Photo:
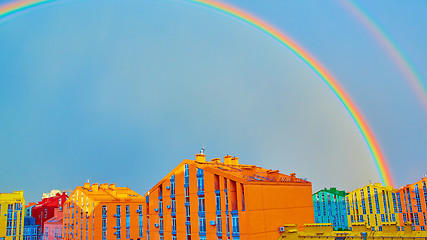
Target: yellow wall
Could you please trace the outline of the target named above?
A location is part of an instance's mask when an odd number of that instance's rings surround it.
[[[391,223],[395,222],[400,226],[398,214],[395,210],[392,194],[396,191],[391,187],[385,187],[378,183],[374,184],[370,184],[364,187],[355,190],[351,192],[346,196],[346,200],[348,203],[349,208],[347,209],[348,225],[350,226],[359,223],[365,223],[377,231],[382,227],[384,223]],[[375,190],[377,193],[377,197],[378,205],[376,203]],[[363,198],[366,212],[363,211]],[[364,197],[361,196],[363,192]],[[370,198],[371,203],[368,202]],[[370,208],[372,208],[372,213],[370,209]]]
[[[0,239],[4,238],[6,240],[13,240],[15,236],[15,240],[22,240],[23,230],[24,225],[25,207],[25,202],[23,194],[23,191],[16,191],[13,193],[0,193]],[[10,203],[12,206],[11,216],[12,216],[11,224],[12,228],[10,236],[6,236],[7,234],[7,228],[8,206]],[[18,209],[15,208],[15,204],[19,204],[20,208]],[[14,235],[14,227],[16,232]],[[16,213],[16,218],[14,217]]]

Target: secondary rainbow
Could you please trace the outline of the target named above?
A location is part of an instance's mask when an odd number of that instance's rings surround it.
[[[359,6],[355,3],[351,1],[338,1],[345,8],[357,19],[364,25],[367,30],[371,33],[384,49],[390,56],[409,83],[415,93],[421,102],[423,106],[425,111],[427,112],[427,89],[426,87],[417,73],[414,66],[411,66],[410,62],[392,39],[380,25],[365,11]]]
[[[249,24],[260,30],[275,39],[303,60],[327,85],[333,92],[344,106],[354,121],[365,141],[369,149],[374,161],[383,184],[393,186],[393,182],[391,174],[383,154],[375,138],[373,133],[362,115],[358,110],[356,106],[345,92],[339,85],[328,71],[306,51],[290,38],[273,27],[255,16],[228,4],[211,0],[182,0],[184,1],[199,4],[219,11],[232,16]],[[4,17],[12,14],[32,7],[51,2],[56,2],[61,0],[22,0],[8,3],[0,6],[0,20]]]

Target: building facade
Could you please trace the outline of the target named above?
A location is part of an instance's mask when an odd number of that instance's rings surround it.
[[[95,184],[85,183],[84,186],[78,186],[71,194],[64,206],[63,219],[63,230],[62,239],[69,240],[95,240],[128,239],[139,240],[143,238],[143,219],[142,217],[145,198],[127,187],[116,187],[115,184]]]
[[[419,181],[415,183],[407,185],[401,188],[396,192],[396,196],[398,203],[398,209],[399,219],[401,223],[411,222],[414,230],[426,231],[427,221],[426,217],[427,213],[427,188],[426,186],[427,180],[426,176]]]
[[[0,240],[22,240],[23,231],[24,225],[25,205],[25,201],[23,191],[16,191],[13,193],[0,193]]]
[[[37,205],[37,203],[31,202],[32,203],[28,203],[25,207],[25,216],[31,217],[32,215],[32,208]]]
[[[223,164],[218,157],[207,162],[203,152],[196,155],[196,160],[185,160],[169,173],[146,194],[146,206],[144,210],[144,229],[147,239],[197,240],[212,239],[242,239],[246,240],[265,239],[277,239],[280,235],[278,228],[285,223],[297,223],[301,228],[304,222],[313,222],[313,205],[311,195],[311,183],[295,177],[295,174],[287,175],[279,173],[278,170],[269,170],[251,165],[239,164],[238,157],[225,156]]]
[[[326,188],[313,194],[314,217],[316,223],[332,223],[334,229],[348,229],[347,211],[346,207],[345,196],[348,194],[344,191],[340,191],[335,188],[326,189]]]
[[[45,198],[38,202],[37,205],[32,207],[32,217],[34,217],[37,225],[39,225],[38,236],[38,240],[42,239],[43,234],[44,230],[44,223],[51,218],[54,217],[54,213],[56,208],[57,208],[62,211],[64,204],[68,197],[68,195],[64,192],[60,194],[58,193],[57,192],[56,196]]]
[[[44,222],[44,230],[43,239],[46,240],[60,240],[62,239],[63,221],[63,211],[60,211],[57,207],[54,212],[54,216],[48,220]]]
[[[346,198],[348,221],[349,226],[356,223],[365,223],[372,228],[373,231],[382,231],[383,224],[393,223],[395,222],[400,225],[397,208],[397,200],[395,190],[391,187],[384,187],[379,183],[374,184],[370,184],[364,187],[356,189],[348,194]]]
[[[39,226],[35,224],[35,218],[34,218],[30,216],[25,216],[24,219],[24,225],[23,240],[36,240],[38,235],[37,233]]]

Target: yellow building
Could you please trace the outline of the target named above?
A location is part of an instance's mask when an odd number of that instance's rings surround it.
[[[348,226],[350,226],[356,223],[365,223],[375,231],[382,231],[382,226],[386,223],[393,223],[395,222],[400,225],[398,216],[395,191],[392,187],[385,187],[378,183],[375,184],[370,184],[364,187],[355,190],[349,193],[346,197]]]
[[[383,223],[383,231],[372,231],[371,227],[367,227],[366,223],[356,223],[352,225],[352,231],[334,231],[331,223],[319,224],[305,224],[304,231],[298,231],[296,224],[288,224],[283,226],[280,230],[282,233],[278,240],[345,240],[343,239],[362,240],[404,240],[427,239],[427,231],[413,231],[412,227],[410,223],[405,223],[403,230],[396,225],[396,223]]]
[[[67,240],[100,240],[123,239],[142,239],[143,235],[143,220],[142,222],[143,206],[145,203],[145,198],[134,191],[127,187],[116,187],[115,184],[95,184],[85,183],[84,186],[79,186],[71,193],[64,206],[62,239]]]
[[[23,191],[16,191],[13,193],[0,193],[0,240],[22,240],[23,229],[24,225],[25,207],[25,202],[24,198]]]

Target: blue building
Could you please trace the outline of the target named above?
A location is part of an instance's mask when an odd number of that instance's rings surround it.
[[[35,224],[35,218],[29,216],[25,216],[24,221],[24,225],[23,240],[36,240],[37,238],[37,230],[39,226]]]
[[[313,200],[315,223],[332,223],[335,230],[342,229],[348,229],[348,225],[346,207],[345,197],[348,193],[344,191],[340,191],[335,188],[326,189],[326,188],[313,194]]]

